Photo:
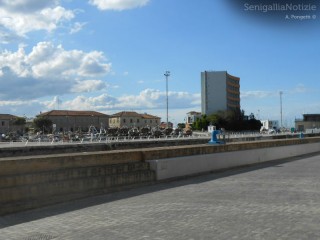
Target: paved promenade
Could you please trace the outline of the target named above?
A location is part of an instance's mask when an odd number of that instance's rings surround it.
[[[288,161],[282,161],[206,175],[181,180],[142,187],[132,190],[101,196],[12,215],[0,217],[0,240],[59,240],[138,239],[172,239],[176,240],[207,239],[245,239],[265,239],[316,240],[320,239],[320,155],[297,158]]]

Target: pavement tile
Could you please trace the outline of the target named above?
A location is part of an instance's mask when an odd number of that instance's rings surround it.
[[[320,154],[301,158],[296,158],[291,161],[280,161],[215,173],[142,187],[126,191],[104,195],[0,217],[0,240],[66,240],[135,239],[183,240],[214,239],[268,239],[313,240],[320,239]]]

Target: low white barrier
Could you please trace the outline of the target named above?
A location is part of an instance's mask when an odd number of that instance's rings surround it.
[[[178,157],[153,160],[147,161],[151,164],[151,169],[155,171],[157,180],[161,180],[185,176],[219,170],[259,163],[287,158],[311,153],[320,152],[320,143],[310,143],[308,144],[301,144],[284,146],[267,148],[261,148],[249,150],[233,151],[218,153]]]

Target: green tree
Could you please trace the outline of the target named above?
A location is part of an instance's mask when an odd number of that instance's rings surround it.
[[[207,119],[209,124],[210,123],[215,126],[216,126],[217,129],[224,128],[230,131],[242,131],[246,130],[255,131],[260,130],[261,124],[261,122],[255,119],[254,114],[252,113],[247,117],[245,116],[245,112],[244,110],[236,109],[238,110],[230,111],[219,111],[213,114],[209,115]]]
[[[47,133],[52,131],[52,124],[53,124],[51,120],[47,118],[43,117],[38,117],[33,120],[33,122],[34,126],[37,131],[40,131],[47,132]]]
[[[14,125],[21,126],[26,124],[26,119],[22,117],[18,117],[14,119],[12,123]]]
[[[192,130],[199,130],[200,128],[200,119],[196,119],[196,120],[192,125]]]

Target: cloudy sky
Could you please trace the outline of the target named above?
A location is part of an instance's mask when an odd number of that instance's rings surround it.
[[[173,122],[181,122],[189,110],[201,111],[200,72],[207,70],[226,70],[231,74],[241,78],[241,108],[248,114],[253,113],[259,118],[280,119],[280,102],[279,91],[283,92],[282,96],[284,121],[289,125],[304,113],[320,113],[320,36],[318,11],[302,13],[313,18],[308,20],[298,20],[293,15],[302,15],[295,12],[286,12],[278,19],[256,8],[254,15],[245,3],[236,6],[225,0],[45,0],[2,0],[0,7],[0,112],[31,117],[41,112],[57,109],[92,110],[110,114],[125,110],[155,114],[165,119],[166,113],[165,71],[169,70],[172,74],[169,78],[169,120]],[[286,13],[291,18],[284,21]]]

